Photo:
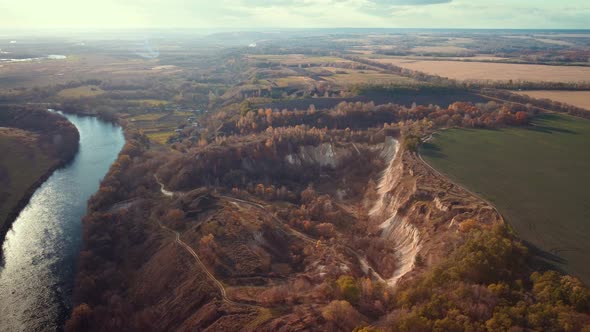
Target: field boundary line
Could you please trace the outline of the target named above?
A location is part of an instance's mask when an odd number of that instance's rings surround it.
[[[474,197],[480,200],[490,206],[496,213],[500,218],[501,222],[504,224],[509,225],[509,224],[504,216],[498,209],[495,205],[485,198],[462,185],[458,183],[449,176],[440,171],[436,169],[425,160],[419,150],[416,154],[421,162],[430,170],[443,179],[448,182],[458,187]],[[439,132],[434,132],[425,138],[422,142],[426,142],[432,139],[434,134]]]

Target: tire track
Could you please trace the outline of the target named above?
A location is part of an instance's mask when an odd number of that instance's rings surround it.
[[[280,225],[281,231],[285,234],[289,233],[289,234],[299,238],[308,243],[317,245],[319,241],[292,228],[285,223],[270,212],[262,205],[258,203],[244,200],[228,196],[219,195],[219,197],[232,201],[252,206],[258,209],[263,211],[267,214],[270,215],[273,220]],[[374,270],[368,262],[367,259],[351,247],[345,244],[342,244],[347,252],[357,258],[357,259],[361,265],[363,271],[364,271],[371,276],[373,276],[381,282],[385,282],[381,275]],[[371,274],[367,271],[372,271]]]
[[[222,282],[213,275],[202,261],[198,255],[193,249],[193,248],[183,241],[180,237],[180,233],[162,224],[160,220],[156,220],[159,227],[175,235],[175,242],[185,249],[195,260],[197,264],[207,276],[215,285],[218,289],[221,295],[223,302],[231,305],[252,307],[253,308],[259,308],[259,306],[253,305],[248,303],[244,303],[238,302],[232,300],[227,296],[227,292]],[[154,174],[154,176],[161,188],[160,189],[162,194],[167,197],[172,197],[175,193],[166,190],[164,186]]]

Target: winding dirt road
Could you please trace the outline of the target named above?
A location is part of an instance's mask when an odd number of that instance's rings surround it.
[[[244,200],[228,196],[220,195],[218,197],[234,202],[247,205],[252,206],[264,212],[270,216],[280,227],[279,228],[283,233],[287,235],[291,235],[299,238],[304,241],[312,244],[316,244],[318,240],[312,238],[290,227],[284,223],[273,214],[267,210],[264,206],[258,203]]]
[[[156,221],[159,227],[175,235],[175,242],[184,248],[195,260],[199,266],[205,273],[209,279],[213,281],[216,286],[219,290],[223,301],[229,304],[233,305],[253,307],[258,307],[247,303],[242,303],[231,300],[228,296],[225,288],[222,282],[215,277],[208,269],[202,261],[198,255],[188,244],[181,240],[180,233],[164,225],[158,220]],[[167,197],[172,197],[175,193],[166,190],[164,186],[154,174],[154,176],[157,182],[160,186],[160,190],[163,195]]]
[[[308,243],[313,244],[318,244],[319,240],[315,239],[296,230],[292,228],[285,223],[270,212],[261,204],[232,197],[226,196],[219,196],[231,201],[249,205],[263,211],[270,216],[279,225],[281,230],[286,234],[289,234],[299,238]],[[363,271],[371,276],[373,276],[381,282],[386,282],[370,265],[365,257],[360,254],[350,246],[344,244],[343,246],[348,253],[356,257],[361,265]],[[370,274],[369,271],[373,271]]]
[[[278,224],[280,231],[287,235],[294,236],[312,245],[317,245],[319,240],[313,238],[292,228],[266,209],[262,204],[233,197],[222,195],[217,197],[225,199],[234,203],[248,205],[260,210],[267,214]],[[385,282],[385,279],[377,272],[373,269],[366,258],[351,247],[345,244],[344,245],[345,250],[351,255],[355,256],[361,265],[361,268],[365,274],[375,277],[380,282]],[[178,233],[162,225],[158,222],[161,228],[162,227],[177,234],[177,242],[187,249],[195,258],[211,279],[217,283],[225,300],[235,303],[227,298],[222,283],[218,280],[209,272],[196,253],[185,243],[180,240]],[[167,197],[172,197],[175,195],[183,195],[183,193],[173,192],[166,190],[164,185],[155,174],[154,177],[160,186],[160,190],[163,195]]]

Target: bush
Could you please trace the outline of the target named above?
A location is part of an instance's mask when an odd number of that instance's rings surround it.
[[[416,152],[421,142],[420,138],[415,136],[406,136],[403,141],[403,145],[405,149],[412,152]]]
[[[352,306],[349,302],[342,300],[336,300],[331,302],[326,306],[322,310],[322,317],[328,322],[345,329],[351,330],[360,323],[361,316]]]
[[[360,296],[360,289],[351,276],[346,276],[342,275],[344,276],[340,276],[336,282],[339,292],[342,296],[346,300],[351,303],[358,303]]]

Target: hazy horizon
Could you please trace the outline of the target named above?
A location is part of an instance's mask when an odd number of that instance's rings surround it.
[[[412,28],[435,29],[589,29],[590,5],[587,1],[577,0],[569,1],[565,6],[560,1],[536,1],[528,0],[516,2],[506,0],[473,2],[465,0],[257,0],[253,1],[233,0],[214,3],[199,1],[188,3],[184,0],[157,1],[119,0],[92,1],[58,0],[48,2],[36,0],[9,1],[0,0],[0,10],[3,14],[3,19],[0,23],[0,30],[81,29],[201,29],[214,30],[225,29],[234,30],[255,29],[348,28]]]

